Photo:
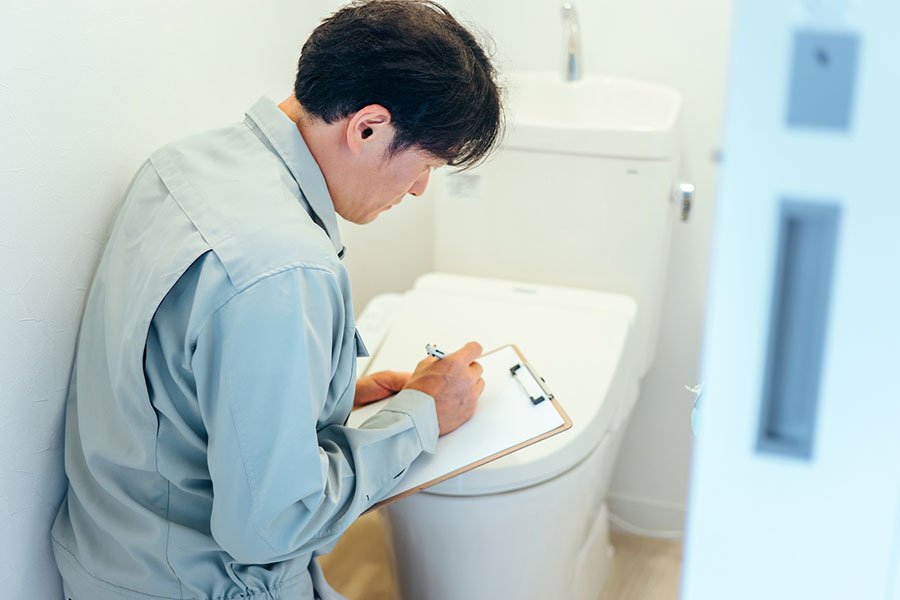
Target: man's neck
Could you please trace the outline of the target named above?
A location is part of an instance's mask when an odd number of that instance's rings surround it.
[[[296,98],[292,95],[281,102],[278,106],[295,124],[314,157],[316,153],[312,149],[313,139],[319,137],[314,130],[316,127],[316,119],[309,115]]]
[[[331,186],[335,181],[340,182],[341,178],[350,177],[346,160],[342,160],[341,152],[346,125],[346,119],[338,120],[332,123],[327,123],[321,119],[309,114],[293,95],[283,101],[278,106],[295,124],[312,156],[319,168],[324,178],[333,202],[337,191]],[[340,208],[336,203],[335,210],[343,216]]]
[[[336,152],[336,137],[340,134],[336,123],[329,124],[311,115],[306,111],[292,94],[277,106],[296,124],[297,128],[310,152],[325,176],[327,181],[332,161],[330,157]]]
[[[309,120],[309,116],[293,95],[287,98],[278,105],[278,108],[282,110],[292,121],[300,127],[301,122]]]

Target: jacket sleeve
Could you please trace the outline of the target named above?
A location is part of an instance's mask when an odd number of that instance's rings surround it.
[[[191,360],[201,414],[208,434],[208,466],[214,492],[210,528],[217,544],[242,563],[269,563],[284,560],[332,544],[362,512],[396,484],[396,480],[423,450],[433,452],[439,433],[433,398],[411,389],[401,392],[359,429],[332,424],[317,430],[319,416],[327,402],[352,402],[355,391],[355,376],[333,378],[342,359],[356,361],[355,348],[344,348],[345,330],[343,299],[333,273],[315,268],[294,268],[263,278],[229,300],[210,317],[199,332]]]

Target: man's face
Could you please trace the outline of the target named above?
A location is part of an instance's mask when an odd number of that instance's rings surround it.
[[[382,212],[401,202],[406,194],[419,196],[424,193],[432,169],[442,166],[446,162],[412,146],[389,157],[385,146],[381,152],[363,153],[346,173],[343,181],[330,190],[336,211],[346,220],[360,224],[370,223]]]

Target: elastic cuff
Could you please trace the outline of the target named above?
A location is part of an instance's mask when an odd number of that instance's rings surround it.
[[[436,450],[436,445],[439,434],[439,426],[436,413],[435,401],[431,396],[418,390],[406,389],[401,391],[388,401],[382,411],[390,411],[403,413],[410,417],[416,429],[423,451],[433,454]]]

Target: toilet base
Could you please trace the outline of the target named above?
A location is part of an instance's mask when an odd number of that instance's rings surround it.
[[[586,459],[568,471],[546,482],[519,490],[482,496],[448,496],[422,492],[387,505],[386,509],[401,595],[405,600],[496,600],[500,599],[533,600],[560,598],[575,600],[597,600],[610,568],[613,552],[608,540],[608,514],[605,501],[616,445],[614,437],[608,435]]]

